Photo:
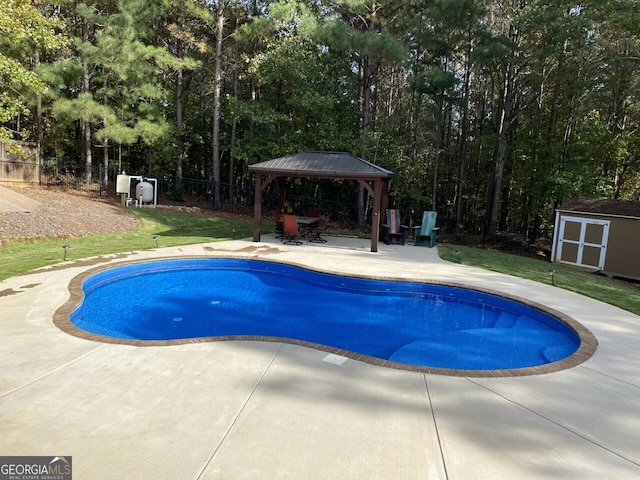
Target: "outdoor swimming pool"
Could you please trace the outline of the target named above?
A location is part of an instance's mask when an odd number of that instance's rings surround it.
[[[515,369],[548,364],[572,355],[580,346],[580,339],[572,328],[546,312],[509,299],[483,292],[451,286],[347,277],[317,272],[285,264],[256,260],[222,259],[182,259],[156,261],[115,267],[92,275],[82,283],[85,299],[70,315],[71,324],[89,333],[119,339],[149,341],[221,337],[278,338],[330,347],[388,361],[423,367],[471,370]]]

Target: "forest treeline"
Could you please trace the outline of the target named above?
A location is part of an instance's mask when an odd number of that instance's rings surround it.
[[[304,150],[347,151],[394,172],[390,202],[407,216],[435,208],[450,231],[491,234],[506,231],[524,234],[533,243],[552,222],[554,208],[563,200],[577,195],[636,200],[640,195],[640,0],[297,0],[293,1],[223,0],[1,0],[0,9],[0,121],[3,137],[39,142],[43,158],[74,159],[81,165],[85,183],[93,181],[91,165],[100,164],[162,176],[189,178],[212,180],[215,208],[222,206],[219,184],[251,185],[248,165]],[[365,209],[368,200],[361,188],[335,183],[322,184],[322,195],[331,199],[334,189],[347,190]],[[299,187],[318,195],[318,185],[302,182]]]

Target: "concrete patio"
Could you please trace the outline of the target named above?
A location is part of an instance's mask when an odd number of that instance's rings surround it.
[[[330,237],[328,244],[288,246],[268,235],[257,244],[249,239],[138,252],[68,262],[0,282],[0,389],[1,455],[72,455],[74,478],[81,479],[417,479],[475,480],[480,479],[638,479],[640,470],[640,317],[619,309],[554,287],[439,260],[436,249],[380,244],[378,253],[371,253],[367,240]],[[115,265],[125,261],[182,256],[233,256],[291,262],[329,272],[461,283],[524,297],[570,315],[596,335],[599,345],[594,357],[574,368],[550,374],[504,378],[469,378],[417,373],[375,366],[304,347],[274,342],[217,342],[158,347],[141,347],[93,342],[63,333],[51,322],[55,311],[69,299],[68,285],[73,278],[98,265]]]

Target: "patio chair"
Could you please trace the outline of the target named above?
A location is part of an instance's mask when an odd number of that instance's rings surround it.
[[[285,214],[283,217],[283,233],[281,239],[283,243],[288,244],[301,245],[303,242],[298,239],[298,236],[303,234],[304,232],[300,229],[298,225],[296,216],[294,215]]]
[[[405,245],[405,231],[408,227],[404,225],[401,225],[400,215],[400,211],[396,209],[386,209],[386,224],[382,224],[385,228],[385,242],[387,245],[392,244],[398,244]]]
[[[283,232],[283,224],[282,215],[280,209],[277,208],[273,211],[275,223],[275,228],[276,238],[282,238]]]
[[[306,214],[307,217],[320,217],[321,215],[321,210],[316,208],[309,208],[311,209],[307,209]]]
[[[307,236],[309,242],[320,243],[325,243],[327,242],[326,238],[321,237],[321,234],[327,231],[328,226],[330,218],[328,214],[324,219],[322,225],[317,224],[308,231],[308,238]]]
[[[429,247],[434,247],[436,243],[439,229],[436,225],[437,212],[433,211],[424,211],[421,225],[413,227],[414,246],[420,246],[425,245]]]

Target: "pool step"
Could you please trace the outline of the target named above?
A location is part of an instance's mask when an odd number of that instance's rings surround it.
[[[551,328],[537,321],[526,315],[519,315],[507,312],[502,312],[494,324],[493,328],[506,328],[543,330]]]
[[[520,319],[520,315],[513,314],[505,311],[502,311],[494,324],[494,328],[510,328]]]

